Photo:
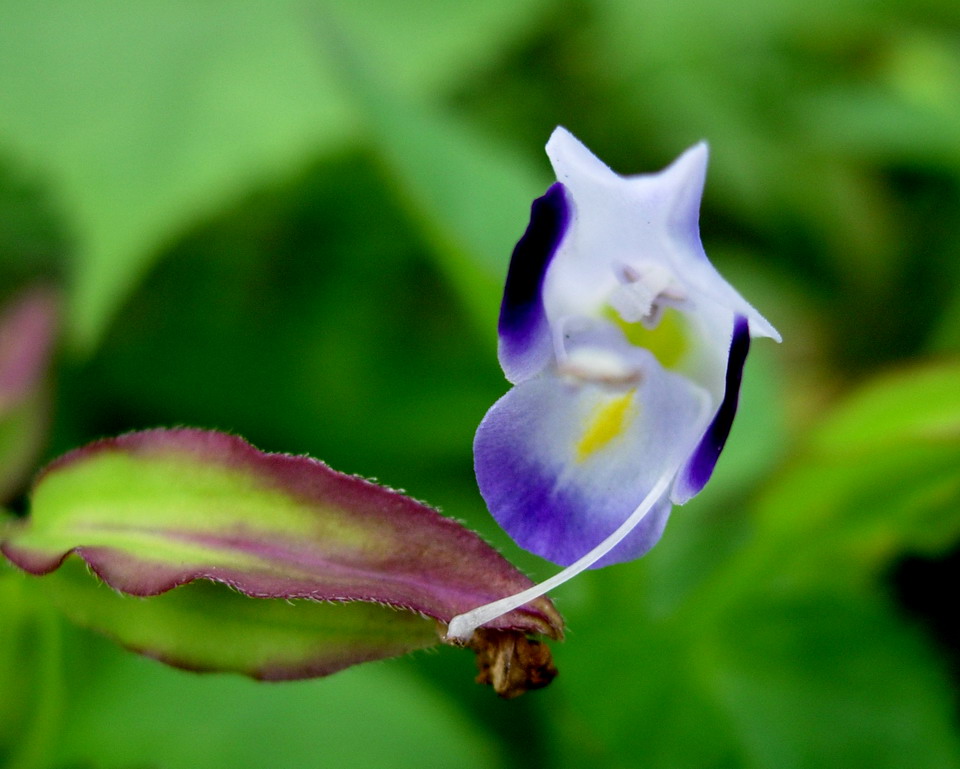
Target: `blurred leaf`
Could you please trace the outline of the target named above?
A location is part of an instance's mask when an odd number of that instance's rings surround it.
[[[15,287],[38,282],[45,276],[51,282],[61,283],[67,239],[60,227],[64,221],[47,192],[25,167],[13,165],[13,158],[6,157],[0,146],[0,286]],[[0,294],[6,299],[8,288],[0,289]]]
[[[477,321],[477,328],[491,333],[495,326],[500,292],[512,247],[522,233],[531,201],[546,188],[546,173],[540,183],[533,162],[503,149],[437,109],[399,92],[388,69],[379,69],[365,60],[355,42],[330,18],[319,23],[320,40],[342,81],[342,88],[359,111],[361,121],[400,201],[423,231],[440,265]],[[541,157],[541,167],[547,169],[545,159]]]
[[[452,766],[479,769],[503,766],[496,741],[466,719],[450,703],[399,666],[373,665],[353,669],[348,676],[268,686],[234,676],[197,676],[163,667],[147,659],[124,654],[98,640],[75,632],[69,638],[67,662],[72,692],[63,740],[58,749],[58,765],[121,769],[151,766],[166,769],[250,769],[327,766],[348,769],[388,768],[421,769],[426,766]]]
[[[796,769],[804,767],[925,767],[940,769],[960,766],[960,748],[954,728],[950,687],[928,644],[877,600],[813,593],[794,596],[766,596],[755,598],[726,613],[715,638],[704,639],[704,661],[699,664],[706,685],[720,701],[738,736],[745,766]]]
[[[823,87],[803,99],[803,114],[813,138],[833,145],[848,155],[886,162],[916,162],[949,166],[955,174],[960,168],[960,152],[951,138],[960,128],[960,54],[957,49],[955,31],[936,24],[906,24],[894,34],[880,35],[874,30],[875,39],[871,59],[870,79]]]
[[[54,7],[6,3],[0,18],[0,145],[30,167],[41,168],[60,197],[77,241],[69,324],[74,344],[89,349],[99,338],[109,318],[160,251],[181,230],[262,179],[289,172],[295,163],[348,139],[352,122],[348,108],[318,65],[308,33],[308,6],[295,0],[266,4],[236,0],[218,0],[206,4],[143,2],[134,5],[113,0],[93,5],[74,1]],[[362,41],[412,93],[422,96],[454,81],[496,52],[521,28],[516,22],[529,23],[541,1],[478,3],[425,0],[400,7],[378,0],[351,3],[347,22],[363,25]]]
[[[874,379],[846,398],[817,428],[760,500],[756,550],[780,561],[779,571],[801,579],[847,580],[870,576],[903,550],[939,551],[955,542],[960,533],[960,391],[960,363],[950,358],[936,362],[909,367]]]
[[[25,662],[25,650],[33,646],[35,640],[27,630],[27,620],[29,609],[21,599],[21,577],[15,573],[9,564],[0,561],[0,663],[0,692],[4,693],[0,700],[0,765],[4,765],[3,756],[14,745],[14,738],[23,731],[25,721],[34,700],[30,695],[30,673],[32,666]]]
[[[343,105],[332,98],[302,42],[294,3],[264,4],[221,1],[210,4],[105,2],[93,5],[73,2],[52,7],[5,4],[0,31],[0,141],[32,166],[41,167],[60,197],[77,241],[69,322],[73,342],[88,349],[100,335],[107,320],[162,247],[182,226],[203,216],[243,188],[344,135],[348,122]]]
[[[616,769],[641,766],[651,769],[738,767],[736,739],[722,710],[703,687],[700,667],[682,627],[668,626],[650,613],[644,602],[656,583],[641,577],[641,570],[631,566],[587,574],[592,601],[579,610],[563,604],[572,632],[578,631],[574,640],[556,648],[556,659],[563,672],[551,689],[552,766],[564,769],[585,766],[601,766]]]
[[[28,578],[5,562],[0,562],[0,765],[14,769],[46,769],[61,721],[62,697],[60,629],[59,622],[52,607],[35,600],[36,595],[29,590]],[[3,532],[3,518],[0,512],[0,537]]]
[[[221,433],[179,429],[133,433],[76,450],[49,465],[34,486],[29,522],[9,530],[0,548],[15,564],[36,575],[57,570],[69,553],[77,553],[110,587],[135,596],[155,596],[197,579],[219,581],[251,597],[382,604],[398,610],[301,608],[258,606],[201,587],[139,607],[121,607],[109,592],[75,588],[76,579],[66,581],[64,602],[74,616],[120,638],[125,644],[171,661],[195,667],[237,669],[262,678],[291,678],[329,674],[352,664],[424,646],[435,626],[422,615],[446,622],[456,614],[528,587],[531,583],[475,534],[414,500],[354,476],[345,476],[310,458],[261,453],[241,439]],[[563,622],[548,600],[541,599],[494,622],[496,629],[560,636]],[[216,611],[265,638],[234,647],[235,656],[220,653],[209,642],[212,595],[220,599]],[[310,628],[316,638],[320,626],[327,627],[322,643],[309,643]]]
[[[940,326],[936,329],[929,348],[936,352],[947,352],[952,354],[960,351],[960,291],[956,291],[946,308]]]
[[[58,301],[48,289],[35,288],[21,293],[0,310],[0,501],[5,501],[18,490],[32,472],[45,442],[50,414],[50,401],[47,381],[57,333]]]
[[[572,767],[585,765],[673,769],[677,767],[799,767],[848,769],[852,767],[940,769],[960,767],[960,745],[953,724],[952,696],[945,671],[930,645],[877,598],[817,589],[786,593],[770,587],[778,578],[773,569],[744,583],[719,582],[713,573],[704,585],[711,596],[666,613],[656,595],[666,571],[640,563],[587,574],[591,603],[562,604],[575,641],[556,648],[556,659],[565,672],[552,689],[553,766]],[[616,680],[616,695],[603,693],[603,685]],[[645,560],[657,560],[667,538]],[[737,569],[736,551],[727,566]],[[706,544],[698,555],[710,558]],[[722,541],[722,528],[713,529]]]
[[[941,444],[945,448],[960,442],[960,360],[946,360],[911,366],[875,378],[859,388],[819,428],[812,437],[813,450],[847,457],[851,453],[897,451],[916,443]]]

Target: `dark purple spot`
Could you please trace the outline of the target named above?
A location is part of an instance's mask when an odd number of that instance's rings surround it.
[[[735,318],[726,374],[724,398],[712,422],[698,445],[686,467],[686,486],[690,496],[696,494],[706,485],[712,474],[729,435],[737,409],[743,369],[750,345],[749,325],[746,318],[738,315]]]
[[[530,223],[514,249],[506,281],[499,319],[499,331],[504,353],[510,361],[501,360],[507,370],[523,360],[535,352],[539,342],[545,338],[549,341],[542,298],[542,289],[545,273],[563,238],[569,224],[569,210],[564,186],[558,182],[552,185],[544,195],[532,202]]]

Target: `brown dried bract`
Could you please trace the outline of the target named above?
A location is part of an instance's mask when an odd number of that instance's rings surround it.
[[[549,647],[543,642],[529,638],[521,632],[479,628],[474,633],[468,645],[476,654],[478,672],[476,683],[491,685],[497,694],[506,699],[518,697],[527,691],[546,687],[559,673],[554,665]]]

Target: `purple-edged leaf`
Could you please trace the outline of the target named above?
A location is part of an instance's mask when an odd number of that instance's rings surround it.
[[[30,519],[11,533],[0,547],[9,559],[26,571],[41,575],[55,570],[71,552],[79,555],[109,585],[130,595],[153,596],[199,578],[222,582],[251,597],[379,603],[445,622],[457,614],[528,587],[531,582],[473,533],[421,503],[357,477],[344,475],[311,458],[262,453],[238,437],[200,429],[150,430],[101,441],[65,455],[47,468],[33,488]],[[563,622],[548,600],[541,599],[492,623],[494,628],[559,637]]]
[[[181,668],[199,671],[238,672],[261,680],[285,680],[328,675],[358,663],[395,656],[438,644],[435,623],[417,614],[367,602],[336,603],[304,600],[253,600],[219,584],[199,580],[146,600],[121,594],[91,578],[81,561],[71,558],[41,583],[52,600],[72,621],[105,634],[132,650]]]
[[[57,300],[51,291],[39,288],[21,293],[0,312],[0,500],[4,500],[17,491],[35,468],[34,464],[43,444],[48,420],[48,396],[46,381],[57,330]]]

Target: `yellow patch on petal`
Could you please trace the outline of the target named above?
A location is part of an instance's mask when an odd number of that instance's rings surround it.
[[[629,413],[634,401],[636,390],[634,389],[621,396],[616,397],[600,407],[593,415],[587,428],[576,449],[576,458],[578,462],[583,462],[597,451],[605,446],[622,433],[627,426],[632,415]]]
[[[630,344],[649,350],[665,369],[675,369],[689,349],[689,340],[687,324],[680,312],[671,306],[664,310],[659,322],[655,328],[648,328],[639,322],[629,323],[623,319],[615,309],[607,307],[604,315],[622,330]]]

